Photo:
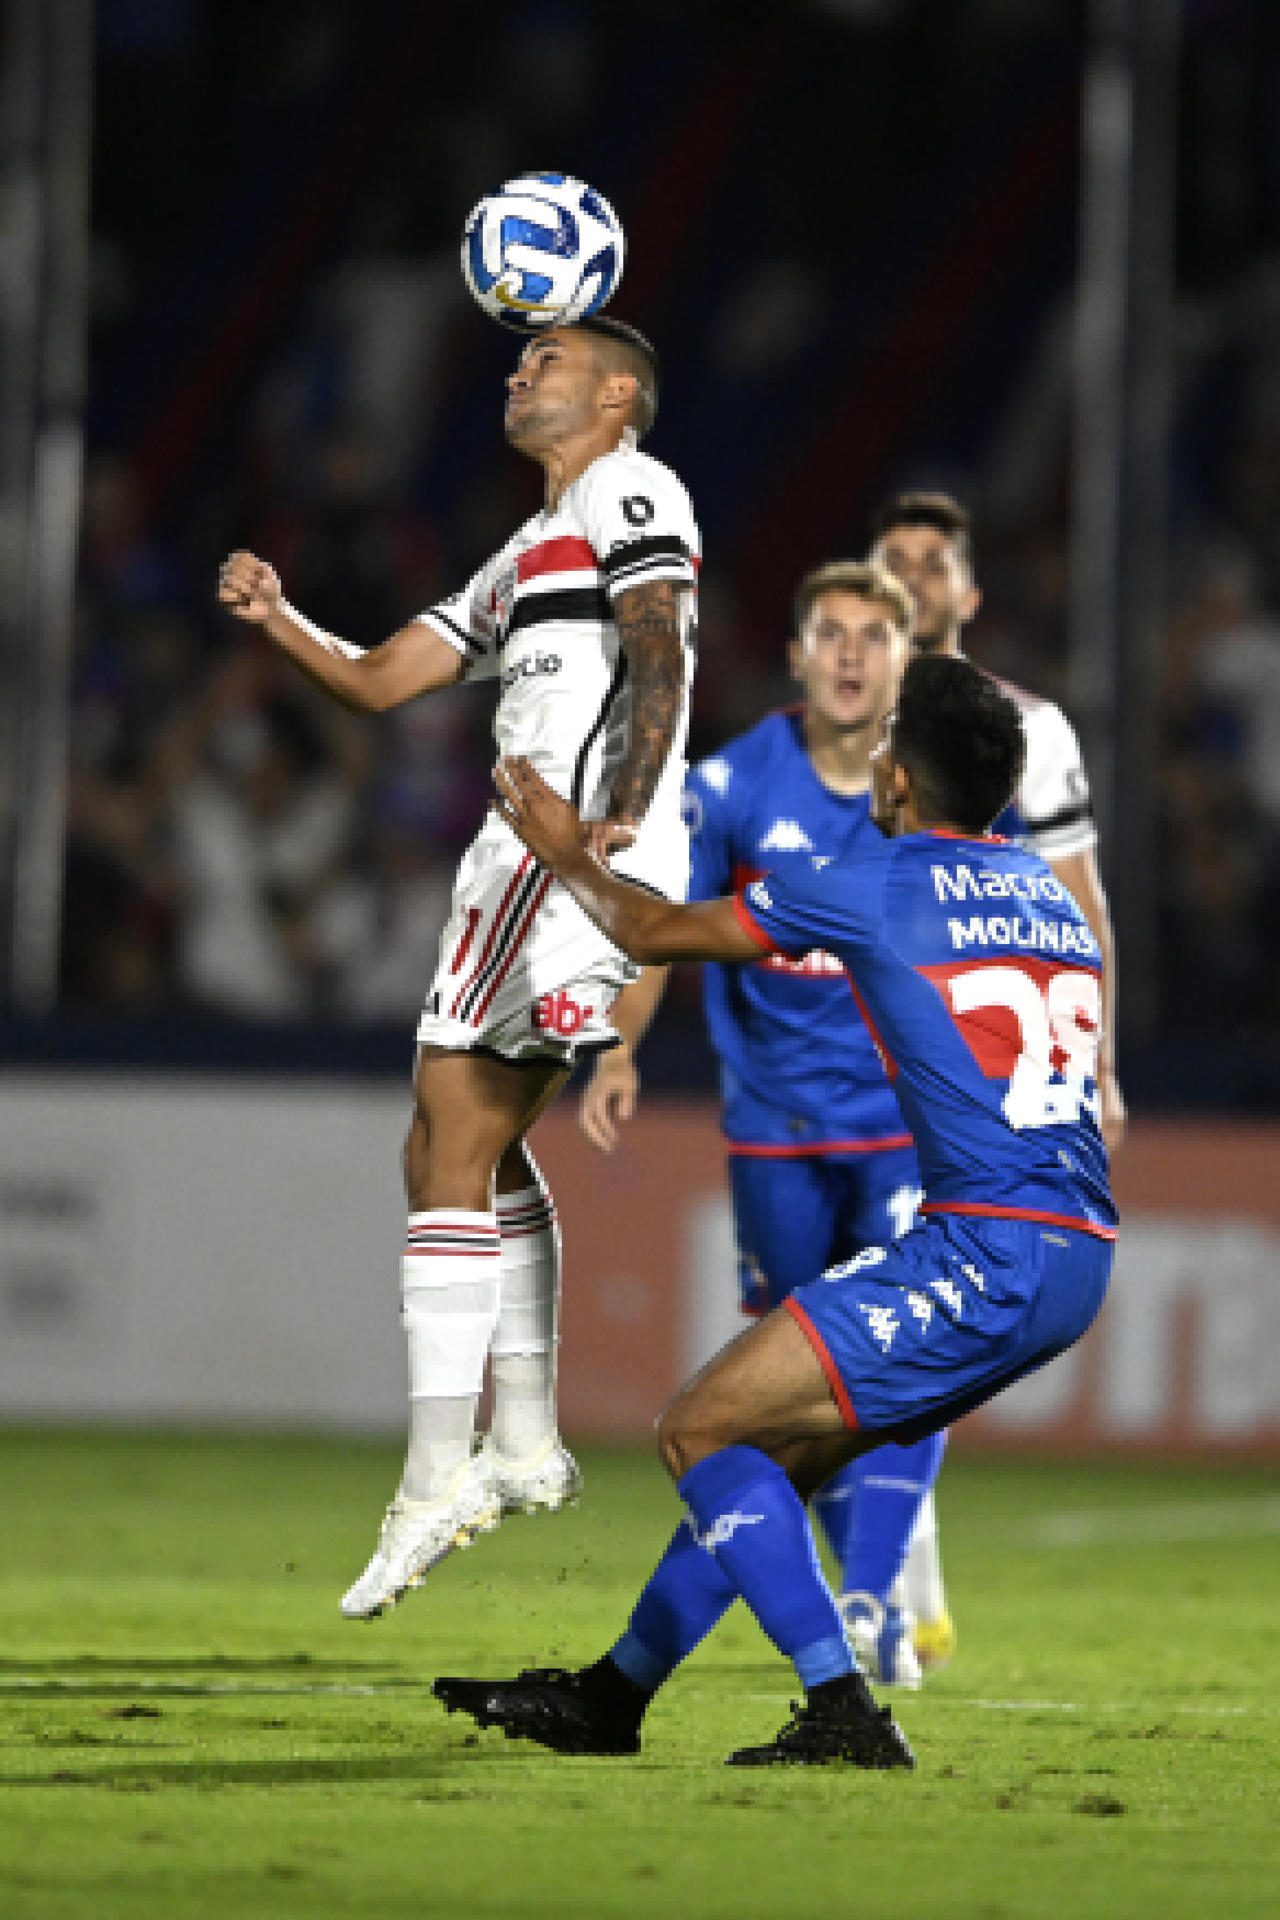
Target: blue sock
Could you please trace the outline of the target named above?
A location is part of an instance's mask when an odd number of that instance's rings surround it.
[[[720,1620],[737,1596],[737,1590],[712,1555],[697,1545],[689,1520],[682,1520],[633,1611],[628,1628],[610,1652],[610,1658],[629,1679],[652,1693]]]
[[[886,1444],[850,1463],[828,1481],[815,1497],[813,1505],[842,1569],[842,1592],[867,1592],[884,1603],[901,1569],[921,1503],[937,1477],[945,1447],[945,1431],[906,1447]]]
[[[822,1572],[804,1506],[782,1469],[756,1448],[740,1445],[723,1449],[699,1462],[678,1482],[678,1490],[691,1512],[701,1550],[713,1552],[719,1567],[755,1615],[766,1634],[793,1663],[805,1689],[858,1670],[836,1603]]]

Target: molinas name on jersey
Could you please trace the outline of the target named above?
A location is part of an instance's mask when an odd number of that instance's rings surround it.
[[[1067,896],[1062,883],[1050,874],[1002,873],[981,866],[976,871],[965,863],[950,869],[939,864],[932,867],[932,874],[936,898],[941,903],[971,899],[1011,898],[1032,904],[1041,901],[1059,905]]]
[[[1093,959],[1101,957],[1097,942],[1087,926],[1038,918],[975,915],[965,921],[957,917],[948,918],[948,929],[953,950],[966,950],[974,947],[1003,948],[1077,956]]]

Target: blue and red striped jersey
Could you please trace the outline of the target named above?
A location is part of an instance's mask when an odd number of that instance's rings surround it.
[[[888,840],[873,829],[857,848],[836,860],[809,856],[746,886],[736,898],[736,911],[763,951],[801,957],[819,945],[843,964],[916,1145],[928,1209],[1036,1218],[1111,1235],[1116,1219],[1098,1116],[1096,1068],[1099,1033],[1101,960],[1098,944],[1078,905],[1039,856],[996,838],[924,833]]]

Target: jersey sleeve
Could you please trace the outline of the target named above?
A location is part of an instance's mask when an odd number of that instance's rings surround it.
[[[854,860],[831,861],[818,857],[791,867],[784,878],[772,873],[749,883],[734,899],[734,910],[742,926],[768,951],[798,959],[818,948],[845,960],[870,950],[876,941],[880,927],[887,866],[883,855],[863,852]]]
[[[691,868],[688,898],[692,901],[716,900],[731,892],[734,872],[731,793],[734,770],[727,758],[717,755],[695,765],[687,773],[682,805],[683,816],[689,832]]]
[[[673,473],[659,463],[639,454],[600,461],[584,489],[582,511],[586,534],[598,558],[606,590],[611,599],[633,587],[661,580],[695,586],[701,541],[687,492]]]
[[[494,565],[489,561],[461,591],[440,601],[415,617],[430,626],[463,656],[465,662],[463,678],[470,681],[495,677],[499,670],[500,617],[494,577]]]
[[[1095,846],[1096,836],[1089,786],[1076,733],[1060,708],[1047,701],[1025,710],[1023,718],[1027,762],[1017,798],[1028,844],[1046,860],[1069,857]]]

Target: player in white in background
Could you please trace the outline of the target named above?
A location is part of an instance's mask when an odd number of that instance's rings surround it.
[[[1021,710],[1026,745],[1026,765],[1012,805],[995,821],[993,831],[1015,839],[1041,855],[1081,907],[1100,946],[1103,964],[1103,1012],[1098,1067],[1101,1129],[1112,1155],[1124,1136],[1126,1112],[1115,1069],[1114,1040],[1115,978],[1112,925],[1096,859],[1096,836],[1087,777],[1075,732],[1059,706],[1002,681],[1002,688]],[[970,517],[962,505],[944,492],[904,491],[882,501],[872,513],[873,556],[905,583],[915,602],[914,638],[917,652],[963,655],[963,629],[978,611],[982,597],[974,579]],[[922,1508],[904,1570],[900,1597],[917,1618],[917,1645],[929,1658],[929,1622],[944,1611],[932,1495]]]
[[[349,1618],[376,1616],[449,1552],[515,1509],[556,1508],[578,1491],[579,1472],[558,1438],[554,1395],[560,1249],[553,1205],[523,1137],[584,1052],[615,1044],[608,1010],[635,971],[493,811],[464,857],[419,1030],[413,1113],[403,1158],[410,1220],[402,1274],[402,1309],[409,1350],[410,1420],[405,1467],[369,1565],[341,1602]],[[546,503],[467,584],[368,652],[321,630],[288,604],[273,568],[244,551],[222,566],[218,597],[238,618],[257,625],[314,680],[352,709],[381,711],[463,679],[497,678],[496,742],[501,755],[524,754],[583,815],[594,851],[658,893],[683,899],[688,871],[687,837],[680,816],[700,539],[687,494],[675,475],[636,446],[656,415],[658,366],[650,343],[623,323],[601,317],[544,332],[528,344],[507,384],[506,438],[546,472]],[[473,1454],[475,1411],[488,1355],[495,1399],[492,1432]]]
[[[1115,974],[1112,926],[1096,858],[1097,841],[1088,782],[1077,737],[1062,710],[1052,702],[1003,681],[1000,686],[1021,710],[1027,752],[1025,769],[1012,805],[998,819],[993,830],[1036,850],[1082,907],[1101,949],[1104,969],[1103,1022],[1099,1055],[1099,1086],[1102,1132],[1112,1155],[1123,1138],[1127,1115],[1115,1072],[1114,1036]],[[971,523],[966,509],[947,493],[902,492],[883,501],[872,514],[872,556],[905,583],[915,603],[914,639],[917,652],[963,655],[963,629],[979,610],[981,595],[973,575]]]

